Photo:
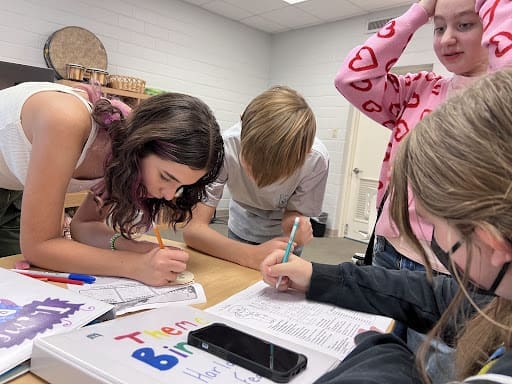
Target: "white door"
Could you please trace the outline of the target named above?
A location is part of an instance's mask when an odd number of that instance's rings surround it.
[[[343,198],[344,216],[339,222],[344,223],[343,233],[345,237],[367,243],[371,235],[376,219],[376,195],[381,166],[385,151],[390,137],[391,131],[367,117],[351,106],[353,115],[349,146],[348,165],[345,186],[347,192]]]
[[[347,138],[347,167],[345,171],[344,189],[346,192],[340,198],[339,204],[342,206],[339,230],[345,237],[368,243],[375,224],[377,210],[376,205],[376,195],[381,166],[385,151],[391,134],[390,130],[370,119],[351,106],[351,130]],[[414,73],[433,70],[433,64],[420,64],[408,66],[393,67],[391,71],[399,76],[408,73]]]

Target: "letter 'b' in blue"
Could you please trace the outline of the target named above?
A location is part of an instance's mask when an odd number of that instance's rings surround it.
[[[178,360],[176,357],[167,354],[155,355],[152,348],[141,348],[136,350],[132,353],[132,357],[162,371],[168,370],[178,364]]]

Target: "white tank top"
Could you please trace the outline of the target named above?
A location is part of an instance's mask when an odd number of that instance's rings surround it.
[[[88,101],[78,96],[73,88],[56,83],[38,82],[27,82],[0,91],[0,188],[15,190],[23,190],[25,184],[28,168],[32,146],[24,132],[21,123],[21,111],[24,104],[29,97],[41,91],[59,91],[75,95],[91,113],[92,108]],[[71,179],[68,188],[68,193],[88,189],[100,180],[81,180]],[[75,168],[81,165],[90,146],[93,142],[97,133],[97,127],[91,116],[92,129]]]

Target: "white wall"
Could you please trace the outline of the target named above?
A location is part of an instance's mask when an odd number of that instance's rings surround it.
[[[147,80],[147,86],[173,91],[190,93],[201,98],[211,106],[223,128],[234,124],[238,119],[240,112],[252,97],[267,87],[270,70],[271,36],[178,0],[83,0],[72,2],[65,0],[1,0],[0,5],[0,60],[45,67],[42,48],[50,34],[64,26],[80,26],[96,34],[105,46],[108,57],[108,71],[113,74],[120,74],[139,77]]]
[[[270,35],[216,15],[179,0],[84,0],[73,2],[66,0],[0,0],[0,60],[44,67],[43,48],[48,37],[55,31],[66,26],[80,26],[96,34],[105,46],[108,56],[108,72],[144,78],[148,86],[173,91],[188,93],[201,98],[210,105],[223,129],[232,125],[251,98],[272,84],[285,84],[295,88],[304,95],[313,108],[317,118],[318,134],[327,146],[331,157],[331,166],[324,208],[329,214],[328,228],[336,228],[342,191],[344,149],[348,118],[349,104],[334,88],[333,80],[342,59],[354,45],[362,43],[369,36],[364,33],[367,17],[361,17],[274,35]],[[432,27],[428,24],[416,34],[398,65],[434,63],[434,69],[441,68],[432,51]],[[403,13],[403,8],[389,12],[382,12],[373,16]],[[227,207],[225,199],[219,208]]]

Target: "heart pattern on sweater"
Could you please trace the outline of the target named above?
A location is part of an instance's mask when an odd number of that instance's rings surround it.
[[[439,95],[440,93],[441,84],[435,84],[431,92],[435,95]]]
[[[430,82],[431,81],[435,80],[437,78],[436,74],[432,72],[428,72],[425,77],[426,81]]]
[[[493,5],[486,11],[481,15],[482,22],[483,26],[483,32],[485,32],[492,23],[494,20],[495,13],[496,7],[497,7],[500,0],[495,0]]]
[[[385,154],[383,161],[386,162],[390,160],[391,156],[391,152],[392,144],[388,142]]]
[[[500,57],[505,55],[512,47],[512,33],[505,31],[503,31],[498,33],[491,37],[490,43],[496,45],[496,48],[494,52],[496,57]]]
[[[409,131],[409,127],[406,121],[401,119],[399,121],[397,125],[397,129],[394,135],[396,141],[399,142],[406,136]]]
[[[389,74],[388,76],[388,80],[390,84],[391,83],[396,93],[397,93],[400,91],[399,84],[399,80],[397,76],[393,74]]]
[[[394,58],[387,62],[387,63],[385,67],[387,72],[389,72],[393,66],[398,60],[398,58]]]
[[[363,91],[368,91],[372,89],[372,84],[371,80],[367,79],[359,81],[350,83],[350,86],[358,90]]]
[[[371,100],[367,101],[362,105],[362,108],[366,111],[371,113],[374,112],[381,112],[382,110],[382,106]]]
[[[378,62],[374,52],[372,48],[365,46],[363,46],[358,52],[355,57],[351,60],[349,64],[349,68],[356,72],[363,71],[373,69],[378,67]]]
[[[378,37],[385,38],[391,38],[395,33],[395,23],[396,23],[393,19],[392,21],[385,25],[377,34]]]
[[[399,103],[391,103],[389,107],[389,111],[393,116],[397,117],[399,114],[401,110],[401,104]]]
[[[412,96],[410,98],[406,103],[406,107],[409,108],[417,108],[420,102],[420,98],[418,94],[419,93],[414,92]]]
[[[427,115],[433,111],[430,109],[424,109],[421,115],[420,120],[424,120],[422,119]]]

